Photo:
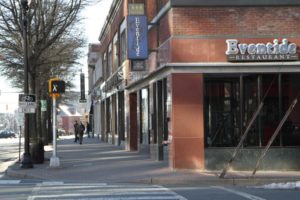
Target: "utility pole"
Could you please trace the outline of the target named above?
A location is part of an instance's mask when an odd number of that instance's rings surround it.
[[[24,56],[23,61],[24,59],[24,94],[28,96],[29,91],[28,78],[28,60],[27,33],[27,15],[29,7],[31,0],[29,1],[25,0],[21,0],[22,9],[23,17],[23,38]],[[21,168],[33,168],[32,159],[30,154],[29,133],[29,114],[25,112],[24,115],[24,141],[25,139],[24,146],[24,151],[23,158],[21,162]]]

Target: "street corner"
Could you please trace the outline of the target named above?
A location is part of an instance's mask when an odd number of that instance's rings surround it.
[[[36,177],[32,177],[30,173],[27,172],[34,170],[32,169],[34,168],[28,169],[22,169],[19,162],[16,162],[12,164],[13,165],[8,166],[5,172],[6,175],[10,177],[17,178],[25,179],[28,178],[34,178]]]

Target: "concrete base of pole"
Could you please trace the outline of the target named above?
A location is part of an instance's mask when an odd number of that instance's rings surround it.
[[[58,157],[52,156],[50,159],[50,163],[49,167],[52,168],[56,168],[60,167],[60,161]]]

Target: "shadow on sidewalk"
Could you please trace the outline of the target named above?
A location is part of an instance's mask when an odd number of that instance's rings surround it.
[[[249,177],[247,172],[229,172],[227,178],[223,179],[218,178],[219,172],[215,171],[170,170],[167,161],[158,161],[152,160],[148,154],[126,151],[121,147],[99,142],[98,138],[89,138],[85,137],[82,145],[74,142],[74,137],[61,137],[58,141],[57,152],[61,165],[59,168],[49,168],[49,161],[46,161],[42,164],[36,164],[33,169],[21,169],[17,163],[7,169],[7,174],[14,177],[60,181],[92,182],[115,183],[140,183],[163,184],[187,184],[210,185],[228,184],[233,185],[239,184],[250,185],[255,185],[265,183],[282,181],[300,179],[300,173],[283,174],[283,176],[278,176],[278,172],[268,173],[258,173],[258,177]],[[46,151],[45,157],[50,158],[53,151]],[[50,150],[52,148],[46,147]]]

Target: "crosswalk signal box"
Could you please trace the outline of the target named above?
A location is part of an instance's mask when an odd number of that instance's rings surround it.
[[[54,78],[55,79],[50,79],[49,82],[49,93],[52,94],[57,94],[64,93],[65,91],[65,82],[62,80],[61,80]]]

